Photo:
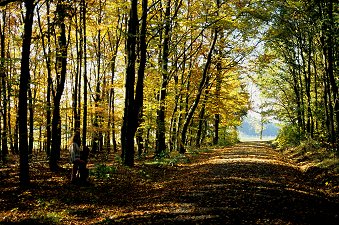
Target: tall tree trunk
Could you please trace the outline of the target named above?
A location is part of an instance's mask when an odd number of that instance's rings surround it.
[[[208,73],[212,59],[212,55],[217,41],[218,35],[218,31],[216,28],[213,33],[213,38],[211,46],[209,50],[205,66],[203,72],[202,76],[195,99],[186,116],[182,130],[181,135],[180,150],[178,151],[182,154],[186,152],[185,146],[186,138],[187,131],[192,118],[198,105],[203,91],[206,87],[206,83],[208,80]]]
[[[22,45],[21,70],[19,89],[19,106],[18,111],[19,131],[19,136],[20,168],[19,178],[20,180],[20,186],[25,189],[30,182],[29,172],[28,151],[28,141],[27,118],[27,95],[28,87],[30,79],[30,65],[29,61],[30,57],[30,48],[32,36],[32,28],[34,12],[34,0],[24,0],[26,11],[24,21],[24,31]]]
[[[336,80],[336,78],[334,72],[335,59],[334,54],[335,45],[333,40],[335,36],[335,32],[334,29],[335,27],[333,11],[333,1],[331,0],[327,2],[327,11],[328,17],[326,20],[325,24],[326,30],[323,32],[326,32],[326,39],[327,46],[326,44],[327,52],[327,72],[329,79],[330,82],[333,99],[334,111],[334,119],[336,122],[336,127],[334,127],[334,131],[333,144],[335,144],[339,139],[339,107],[338,86]],[[339,151],[339,144],[337,147]]]
[[[310,58],[310,53],[306,50],[304,46],[306,46],[306,39],[307,38],[302,35],[303,30],[298,30],[298,38],[299,56],[301,59],[300,65],[302,68],[302,72],[304,80],[305,93],[306,97],[306,103],[305,108],[306,106],[306,112],[305,125],[307,136],[312,136],[311,127],[312,116],[311,105],[311,80],[310,61],[305,60],[305,55],[309,55]],[[300,29],[299,26],[298,29]],[[311,48],[311,46],[308,47]]]
[[[299,137],[301,137],[302,133],[302,122],[301,101],[300,99],[301,97],[299,83],[295,66],[293,66],[292,71],[293,85],[293,89],[295,97],[296,105],[297,116],[298,130]]]
[[[195,144],[197,148],[200,148],[201,146],[202,141],[201,136],[202,138],[203,127],[205,119],[205,115],[206,103],[204,102],[201,107],[199,114],[198,123],[198,128],[196,138],[196,144]]]
[[[60,158],[61,142],[61,128],[60,109],[61,99],[63,92],[65,84],[66,75],[67,67],[67,54],[66,31],[65,21],[66,11],[66,7],[65,3],[61,0],[59,0],[57,7],[57,23],[59,27],[60,31],[60,36],[58,36],[58,44],[56,62],[56,89],[53,100],[54,106],[53,110],[52,127],[52,146],[50,160],[50,169],[55,172],[58,168],[57,162]]]
[[[169,82],[169,76],[168,65],[169,59],[170,25],[170,14],[171,0],[167,0],[165,15],[165,19],[164,36],[161,63],[161,67],[162,79],[161,88],[159,92],[159,107],[157,111],[157,115],[156,150],[156,155],[160,155],[166,148],[165,131],[166,133],[165,124],[165,101],[167,93],[167,86]]]
[[[179,86],[178,88],[179,83],[178,76],[177,73],[174,77],[175,85],[175,99],[174,106],[171,118],[170,131],[169,149],[170,151],[174,150],[176,145],[177,139],[177,123],[178,117],[177,117],[179,101],[180,99]]]
[[[73,131],[74,135],[76,134],[80,134],[81,118],[80,119],[81,109],[81,78],[82,70],[83,48],[83,39],[81,19],[82,17],[82,12],[80,8],[79,13],[79,18],[76,14],[75,18],[76,22],[75,21],[76,26],[75,30],[76,34],[76,60],[76,71],[74,79],[74,83],[72,97],[72,105],[74,122],[73,127]]]
[[[83,30],[83,50],[84,64],[83,79],[84,83],[83,92],[84,97],[83,102],[83,123],[82,146],[86,146],[87,138],[87,116],[88,106],[87,108],[88,101],[87,97],[88,93],[87,87],[88,87],[87,67],[87,36],[86,17],[86,10],[87,8],[85,0],[82,0],[81,3],[82,14]]]
[[[117,150],[116,138],[115,129],[115,117],[114,119],[115,113],[115,104],[114,106],[115,96],[114,80],[115,74],[116,56],[118,46],[116,44],[116,51],[113,56],[112,60],[111,71],[112,76],[111,81],[111,85],[109,97],[109,101],[110,107],[108,108],[112,109],[109,111],[109,118],[108,125],[112,132],[113,150],[113,152],[116,152]]]
[[[203,129],[204,126],[206,121],[205,115],[206,109],[206,104],[208,100],[209,91],[208,87],[207,89],[205,89],[204,97],[202,101],[202,104],[201,109],[199,113],[198,124],[198,128],[196,138],[196,147],[200,148],[202,143]],[[206,81],[206,86],[208,86],[209,80],[209,76]]]
[[[333,1],[332,0],[328,1],[319,1],[319,9],[322,14],[321,14],[323,22],[322,25],[321,41],[324,59],[325,69],[325,77],[324,86],[325,88],[324,99],[327,103],[325,107],[327,106],[326,111],[326,126],[329,133],[329,141],[334,144],[339,137],[338,131],[339,129],[339,106],[338,91],[338,87],[335,80],[334,71],[334,47],[333,38],[334,30],[333,5]],[[335,122],[336,120],[337,127],[335,127]]]
[[[33,154],[33,150],[34,134],[33,135],[34,129],[34,114],[33,103],[33,99],[32,90],[30,86],[28,88],[29,104],[28,108],[29,112],[29,139],[28,154],[31,155]]]
[[[115,30],[115,37],[114,41],[110,41],[111,45],[111,51],[113,55],[112,57],[111,64],[111,74],[110,93],[108,97],[109,97],[109,116],[108,127],[112,136],[113,152],[117,152],[116,132],[115,119],[115,93],[114,82],[115,76],[116,62],[119,46],[121,41],[123,21],[122,23],[121,19],[122,21],[122,17],[119,12],[118,15],[119,13],[117,24],[117,26]],[[109,35],[109,37],[113,36],[114,35]]]
[[[143,0],[142,3],[142,20],[140,34],[140,60],[138,71],[138,77],[136,86],[135,101],[135,113],[137,120],[136,129],[138,129],[138,132],[136,133],[136,137],[138,145],[138,154],[141,155],[143,151],[143,137],[142,139],[143,130],[140,126],[143,121],[143,109],[144,87],[144,78],[146,65],[147,55],[146,31],[147,25],[147,14],[148,0]]]
[[[216,88],[215,95],[216,99],[218,99],[220,98],[221,86],[222,80],[221,75],[222,71],[221,58],[221,52],[222,52],[219,48],[218,53],[219,54],[218,58],[216,68],[217,66],[216,83]],[[219,142],[219,130],[220,116],[219,112],[214,114],[214,130],[213,145],[217,145]]]
[[[99,28],[97,36],[97,53],[96,51],[97,67],[96,81],[95,94],[94,100],[95,110],[95,114],[93,120],[93,126],[94,130],[92,133],[92,152],[95,153],[99,150],[102,150],[101,145],[102,147],[102,136],[103,138],[102,132],[100,128],[101,120],[102,117],[99,114],[98,110],[101,100],[101,84],[102,82],[100,74],[101,72],[101,60],[102,56],[101,49],[101,31]],[[97,24],[100,26],[102,22],[102,3],[100,0],[99,4],[99,8],[98,19]]]
[[[137,118],[135,118],[134,99],[135,68],[136,60],[136,37],[137,33],[138,21],[137,9],[138,1],[136,0],[131,0],[130,17],[129,16],[128,26],[127,39],[126,43],[127,55],[127,63],[125,79],[125,104],[124,109],[123,124],[121,130],[121,135],[122,157],[124,165],[129,166],[134,166],[134,137],[136,126],[135,126]]]
[[[51,49],[50,50],[51,42],[51,32],[50,11],[50,3],[48,0],[46,3],[47,10],[46,8],[47,18],[47,48],[46,46],[44,38],[45,33],[43,32],[41,24],[40,15],[39,9],[37,9],[37,13],[38,23],[39,26],[42,43],[43,50],[44,54],[44,58],[46,63],[47,77],[46,99],[46,144],[45,149],[47,157],[50,157],[51,147],[51,103],[52,81],[52,76],[51,59],[50,55]]]
[[[3,125],[1,133],[1,146],[0,157],[0,161],[6,161],[8,153],[8,147],[7,143],[8,139],[8,132],[9,130],[7,126],[7,103],[8,105],[7,96],[7,86],[6,77],[7,75],[5,65],[5,56],[6,58],[5,49],[5,38],[6,16],[6,12],[4,9],[2,12],[2,20],[3,24],[0,23],[0,42],[1,54],[0,52],[1,58],[0,67],[1,87],[0,98],[2,97],[2,109]]]

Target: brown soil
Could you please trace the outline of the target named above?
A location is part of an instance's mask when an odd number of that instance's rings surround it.
[[[36,162],[31,164],[31,174],[32,186],[27,190],[23,191],[18,188],[17,165],[11,164],[2,167],[0,171],[0,224],[339,224],[339,203],[337,194],[326,191],[301,169],[265,143],[256,142],[239,144],[233,147],[218,149],[189,156],[189,162],[181,163],[175,165],[155,163],[137,163],[135,167],[131,169],[119,166],[114,174],[106,179],[97,179],[92,176],[90,185],[80,186],[69,183],[70,168],[64,163],[63,170],[58,173],[50,173],[45,162]]]

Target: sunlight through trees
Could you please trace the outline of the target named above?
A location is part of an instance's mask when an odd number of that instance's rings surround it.
[[[338,4],[331,1],[222,1],[152,0],[134,1],[83,0],[73,1],[64,0],[30,1],[1,0],[0,5],[1,61],[1,160],[5,161],[9,154],[21,154],[23,176],[28,176],[28,155],[44,152],[49,159],[51,170],[57,170],[61,154],[67,147],[69,139],[76,132],[82,133],[82,145],[90,146],[93,154],[119,152],[124,164],[133,167],[135,156],[142,157],[146,154],[161,157],[171,151],[186,152],[187,148],[211,145],[222,145],[236,139],[235,130],[248,110],[252,108],[245,78],[249,75],[266,97],[274,99],[265,112],[265,118],[273,115],[294,128],[299,141],[309,137],[325,142],[334,147],[338,141],[339,126],[338,75]]]

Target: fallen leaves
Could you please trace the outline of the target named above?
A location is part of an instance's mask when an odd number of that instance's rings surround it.
[[[1,169],[0,216],[0,223],[13,222],[44,222],[48,224],[173,224],[181,223],[199,224],[237,224],[241,223],[260,224],[309,224],[316,218],[320,218],[327,222],[337,222],[335,209],[338,205],[338,199],[331,200],[309,182],[309,178],[294,164],[264,144],[258,143],[243,143],[233,147],[211,150],[202,154],[195,154],[175,165],[170,163],[137,163],[133,169],[124,167],[111,161],[104,166],[98,167],[94,159],[89,166],[93,169],[97,168],[95,173],[92,173],[90,185],[86,186],[73,185],[69,181],[70,170],[67,164],[62,167],[66,168],[58,173],[51,173],[44,163],[33,163],[31,173],[32,187],[25,191],[19,191],[17,180],[12,176],[16,174],[16,167],[12,165]],[[109,178],[98,176],[97,174],[109,174]],[[324,185],[330,185],[330,181],[326,181]]]

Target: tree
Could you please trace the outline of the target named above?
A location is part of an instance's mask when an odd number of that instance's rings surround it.
[[[56,53],[56,88],[53,92],[53,102],[54,104],[52,122],[52,146],[50,160],[50,168],[53,172],[58,169],[57,161],[58,161],[60,157],[61,139],[61,130],[60,107],[60,103],[62,95],[64,90],[67,68],[67,50],[66,29],[65,20],[67,13],[67,4],[62,0],[58,0],[57,4],[56,13],[57,13],[56,22],[59,28],[58,45]]]
[[[87,118],[88,102],[87,97],[88,99],[88,83],[87,64],[87,30],[86,17],[87,9],[85,0],[82,0],[81,3],[82,14],[83,30],[83,50],[84,60],[83,81],[84,85],[83,90],[84,97],[83,101],[83,130],[82,145],[86,147],[87,133]]]
[[[166,0],[166,6],[164,18],[164,32],[162,36],[163,38],[162,48],[161,67],[161,73],[162,77],[160,90],[158,95],[159,103],[159,107],[157,111],[157,126],[156,149],[156,155],[160,155],[161,153],[165,151],[166,147],[165,140],[165,101],[168,83],[170,78],[168,69],[169,57],[170,33],[170,28],[171,23],[170,19],[171,11],[170,12],[171,6],[171,0]]]
[[[42,39],[41,37],[44,59],[45,59],[47,74],[46,100],[46,143],[45,150],[48,157],[50,156],[51,150],[51,105],[52,73],[51,52],[51,32],[50,11],[50,2],[46,1],[47,26],[47,32],[43,32],[42,24],[41,19],[39,8],[37,9],[37,13],[39,29]],[[47,43],[45,43],[45,33],[47,33]]]
[[[32,35],[32,29],[34,10],[34,0],[26,0],[24,2],[26,11],[24,21],[24,31],[22,45],[21,73],[20,78],[19,104],[18,112],[19,126],[19,137],[20,167],[20,171],[19,176],[20,182],[20,186],[24,188],[30,183],[29,173],[28,150],[28,141],[27,118],[27,95],[28,87],[30,79],[30,61],[29,63],[30,55],[30,50]]]
[[[194,136],[198,145],[210,144],[218,139],[219,133],[236,124],[246,102],[239,73],[231,73],[241,67],[235,67],[249,51],[239,43],[246,43],[246,36],[256,35],[253,31],[247,28],[253,26],[235,1],[224,2],[178,1],[130,1],[131,8],[127,6],[124,0],[115,1],[95,0],[90,2],[58,0],[37,2],[37,20],[33,20],[31,68],[30,93],[30,149],[35,155],[35,147],[44,145],[52,171],[57,170],[59,158],[72,133],[82,132],[82,145],[92,144],[93,149],[103,149],[109,152],[112,142],[114,151],[117,151],[117,143],[121,141],[123,163],[131,167],[134,163],[134,138],[136,139],[139,155],[150,149],[155,155],[162,156],[168,145],[170,150],[179,150],[182,146],[193,145]],[[15,118],[13,112],[19,99],[16,94],[16,59],[22,57],[18,52],[20,40],[14,38],[20,30],[12,24],[21,17],[17,11],[13,10],[13,22],[8,24],[5,30],[1,29],[7,42],[6,47],[13,58],[11,67],[4,70],[8,73],[8,85],[12,84],[14,88],[6,87],[8,92],[1,92],[1,103],[14,107],[7,110],[7,123],[20,120]],[[13,150],[17,145],[15,135],[21,133],[14,127],[8,127]],[[240,22],[235,18],[242,17]],[[121,131],[117,130],[121,123]]]
[[[333,7],[336,3],[329,1],[287,1],[272,5],[278,9],[271,11],[272,15],[274,21],[266,34],[266,49],[262,57],[259,57],[262,72],[259,79],[262,83],[262,91],[269,97],[276,99],[275,106],[275,113],[282,119],[288,121],[289,125],[297,128],[299,141],[311,138],[324,142],[329,142],[333,146],[337,142],[338,118],[336,107],[338,107],[338,90],[337,85],[334,81],[336,66],[335,59],[337,55],[334,43],[337,38],[337,26],[338,22],[333,15],[339,12],[337,8]],[[278,90],[273,90],[273,86]]]
[[[148,0],[143,0],[142,3],[142,15],[141,22],[140,39],[139,43],[140,47],[140,57],[139,62],[140,60],[138,71],[138,76],[136,88],[135,101],[135,114],[137,118],[137,119],[136,129],[140,128],[136,136],[138,145],[138,153],[140,156],[143,151],[142,128],[140,127],[142,122],[143,122],[143,114],[144,92],[144,85],[145,71],[147,59],[147,45],[146,40],[147,24],[148,4]]]
[[[7,142],[8,138],[7,119],[7,107],[8,103],[7,96],[7,87],[6,89],[7,84],[6,80],[7,74],[5,66],[6,57],[5,54],[5,47],[6,49],[5,43],[6,35],[5,31],[6,23],[6,14],[7,14],[6,10],[2,10],[2,16],[0,24],[0,49],[1,47],[0,54],[1,59],[0,64],[0,70],[1,86],[0,91],[1,89],[0,96],[2,97],[2,101],[0,101],[2,104],[2,112],[1,112],[3,120],[2,130],[0,140],[1,140],[1,144],[0,159],[1,160],[5,162],[7,158],[8,152],[8,147]]]
[[[217,41],[218,35],[218,30],[214,29],[211,46],[209,50],[204,68],[200,82],[194,101],[189,110],[186,116],[181,133],[181,140],[180,153],[185,153],[185,147],[184,145],[186,141],[186,138],[188,127],[190,123],[194,113],[198,105],[203,91],[208,83],[208,73],[212,59],[212,55]]]
[[[127,53],[127,64],[125,78],[125,103],[123,120],[123,124],[121,130],[121,135],[122,157],[123,161],[125,165],[130,166],[134,166],[134,143],[135,127],[136,121],[134,107],[135,102],[134,97],[135,70],[136,58],[136,39],[138,23],[138,18],[137,14],[138,8],[138,4],[136,0],[131,0],[131,5],[128,23],[128,28],[126,45]]]

